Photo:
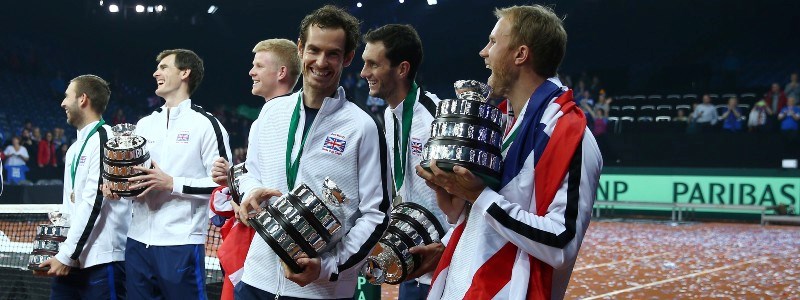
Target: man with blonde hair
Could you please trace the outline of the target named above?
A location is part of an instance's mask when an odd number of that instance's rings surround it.
[[[227,187],[227,171],[231,165],[225,158],[219,157],[214,163],[212,174],[214,181],[221,186],[212,193],[210,204],[212,212],[212,223],[220,227],[223,241],[218,250],[218,256],[225,275],[221,299],[226,300],[234,298],[234,286],[239,283],[246,254],[255,232],[252,228],[243,225],[233,216],[238,207],[235,202],[231,201],[230,191]],[[263,97],[266,103],[273,98],[291,93],[298,80],[300,73],[300,61],[295,43],[286,39],[269,39],[260,42],[253,48],[254,58],[249,74],[253,80],[252,95]],[[252,125],[249,137],[252,138],[257,126],[258,118]]]
[[[448,222],[456,224],[434,274],[428,299],[563,299],[583,237],[589,224],[602,164],[601,155],[583,113],[573,100],[572,92],[557,79],[556,73],[565,53],[567,37],[562,21],[551,9],[538,5],[503,8],[495,11],[498,21],[489,36],[489,42],[479,54],[491,72],[488,82],[496,96],[508,98],[510,111],[517,112],[515,121],[510,124],[503,142],[503,167],[500,188],[496,190],[486,187],[482,180],[463,167],[455,166],[452,173],[444,172],[433,163],[430,172],[417,166],[417,171],[436,191],[438,205],[448,217]]]

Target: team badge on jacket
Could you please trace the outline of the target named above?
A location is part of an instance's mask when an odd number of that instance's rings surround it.
[[[81,156],[80,158],[79,165],[84,165],[86,161],[87,157],[85,156]]]
[[[184,130],[186,131],[181,131],[177,136],[176,142],[181,143],[188,143],[189,139],[189,131]]]
[[[344,136],[336,133],[331,133],[325,140],[322,150],[333,154],[340,155],[345,151],[346,144],[347,142]]]
[[[412,138],[410,142],[410,150],[412,155],[415,156],[420,157],[422,153],[423,148],[423,144],[419,138]]]

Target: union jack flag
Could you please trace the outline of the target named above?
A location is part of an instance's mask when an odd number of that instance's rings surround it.
[[[179,133],[177,136],[177,142],[188,142],[189,140],[189,134],[187,133]]]
[[[346,144],[346,140],[338,138],[332,135],[327,137],[323,146],[323,150],[327,151],[334,154],[341,155],[344,150],[345,150]]]
[[[423,144],[421,142],[417,141],[411,141],[410,146],[411,151],[412,155],[416,156],[420,156],[422,152],[423,148]]]

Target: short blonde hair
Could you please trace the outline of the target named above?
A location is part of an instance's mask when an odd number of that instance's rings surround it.
[[[298,48],[295,43],[287,39],[269,39],[267,40],[263,40],[256,44],[252,51],[254,53],[264,51],[273,53],[278,66],[286,66],[290,77],[288,78],[294,83],[296,83],[300,75],[301,62],[298,53]]]
[[[565,55],[567,39],[567,34],[564,28],[562,20],[549,7],[538,5],[530,6],[514,6],[495,10],[495,17],[500,18],[505,18],[511,23],[511,47],[518,47],[524,44],[531,49],[533,70],[539,75],[545,78],[556,76],[557,70]]]

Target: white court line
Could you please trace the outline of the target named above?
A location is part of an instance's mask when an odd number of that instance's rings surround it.
[[[668,254],[670,254],[670,252],[665,252],[667,253],[663,253],[646,256],[641,257],[637,257],[625,260],[615,261],[614,261],[607,263],[590,265],[574,269],[573,271],[578,271],[582,270],[595,268],[602,267],[615,264],[629,262],[639,260],[656,257],[661,256]]]
[[[611,296],[644,288],[674,281],[680,280],[686,278],[693,277],[726,269],[732,268],[738,266],[752,263],[760,261],[764,261],[769,258],[759,258],[755,259],[730,265],[690,274],[672,278],[654,282],[638,286],[612,292],[604,294],[594,296],[582,299],[589,300],[596,299],[604,297]]]

